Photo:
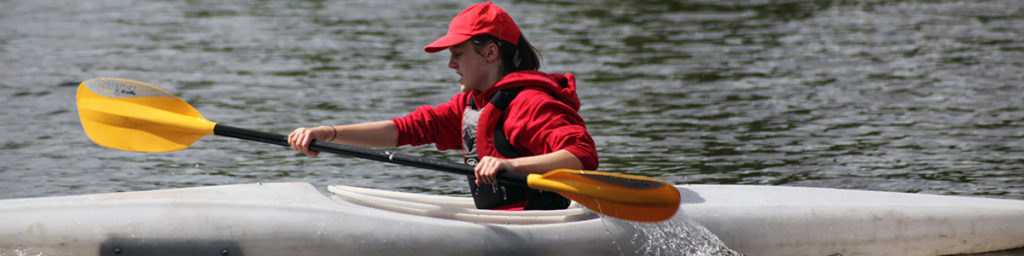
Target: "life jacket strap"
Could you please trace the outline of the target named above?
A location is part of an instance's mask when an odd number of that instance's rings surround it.
[[[507,158],[516,158],[524,156],[524,155],[514,148],[504,131],[503,125],[507,115],[501,115],[495,126],[494,137],[494,146],[498,153]],[[496,108],[504,112],[512,101],[522,89],[522,87],[498,91],[492,98],[490,102]]]

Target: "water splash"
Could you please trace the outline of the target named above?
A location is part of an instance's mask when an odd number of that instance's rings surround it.
[[[741,254],[730,249],[716,236],[695,220],[680,214],[668,221],[657,223],[631,223],[637,229],[631,242],[636,246],[636,253],[642,255],[677,255],[700,256],[737,256]]]
[[[621,255],[647,255],[670,256],[740,256],[741,254],[729,248],[715,235],[698,222],[682,214],[678,214],[665,222],[651,223],[634,222],[603,216],[602,221],[606,227],[613,226],[630,227],[634,230],[634,234],[628,245],[615,244]]]

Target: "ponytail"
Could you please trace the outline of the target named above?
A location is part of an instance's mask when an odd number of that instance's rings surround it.
[[[482,54],[484,47],[491,43],[498,45],[501,58],[501,66],[502,72],[506,74],[518,71],[537,71],[540,67],[540,55],[536,48],[534,48],[524,36],[520,36],[518,46],[513,45],[509,42],[502,40],[487,34],[473,36],[470,40],[475,47],[477,53]]]
[[[513,71],[531,70],[536,72],[540,67],[540,55],[536,48],[533,47],[525,37],[521,35],[518,44],[518,48],[512,59],[513,67]]]

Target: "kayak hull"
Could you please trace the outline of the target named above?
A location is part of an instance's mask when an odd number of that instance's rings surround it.
[[[989,252],[1024,247],[1024,201],[951,196],[798,187],[722,185],[681,186],[684,213],[707,227],[732,249],[752,255],[939,255]]]
[[[575,205],[566,210],[513,212],[473,210],[472,199],[385,191],[333,185],[325,195],[307,182],[234,185],[59,197],[0,200],[0,253],[59,255],[481,255],[627,255],[651,253],[684,254],[657,250],[657,243],[674,243],[688,238],[652,234],[651,225],[672,231],[688,217],[702,224],[731,248],[748,255],[934,255],[996,251],[1024,246],[1024,201],[830,189],[765,186],[679,185],[683,200],[679,214],[665,224],[642,224],[602,217]]]
[[[350,204],[326,197],[307,183],[279,183],[256,185],[241,185],[19,200],[5,200],[0,208],[0,250],[16,251],[49,255],[223,255],[399,255],[468,255],[510,255],[526,253],[543,255],[602,255],[614,250],[609,233],[626,233],[613,226],[566,223],[523,225],[493,225],[404,214]],[[583,249],[570,245],[572,241],[603,242],[608,248],[587,247]],[[581,230],[580,236],[555,236],[565,232],[553,232],[566,226]]]

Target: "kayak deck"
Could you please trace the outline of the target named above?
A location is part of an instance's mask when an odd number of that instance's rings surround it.
[[[0,200],[0,254],[36,255],[222,255],[223,250],[232,255],[524,255],[629,255],[632,249],[622,245],[629,245],[634,233],[631,225],[604,221],[578,207],[551,213],[525,212],[512,214],[477,210],[459,206],[462,199],[447,197],[406,194],[419,199],[419,203],[449,201],[448,205],[412,205],[416,202],[406,202],[404,212],[359,205],[357,201],[383,200],[388,193],[347,193],[349,200],[343,198],[344,192],[324,194],[308,183],[263,183],[73,196]],[[411,214],[411,209],[417,209],[425,215]],[[349,187],[354,191],[371,191]]]
[[[678,185],[683,197],[681,212],[705,226],[732,249],[754,255],[941,255],[957,253],[979,253],[1024,247],[1024,201],[966,197],[800,187],[732,185]],[[560,223],[600,217],[574,203],[568,210],[507,212],[475,209],[471,198],[425,195],[334,185],[327,188],[341,201],[408,214],[479,223],[520,224]]]
[[[678,185],[683,199],[680,212],[702,224],[732,249],[751,255],[941,255],[964,253],[980,253],[1024,247],[1024,201],[935,195],[801,187],[734,185]],[[592,219],[600,217],[574,203],[568,210],[507,212],[475,209],[471,198],[424,195],[333,185],[327,189],[342,201],[408,214],[479,223],[524,224],[560,223]]]
[[[637,241],[652,231],[643,228],[662,224],[639,224],[604,218],[575,204],[566,210],[506,212],[475,209],[470,198],[394,192],[337,185],[329,187],[326,195],[307,183],[264,183],[58,197],[0,200],[0,254],[89,255],[132,255],[162,252],[189,255],[229,251],[230,255],[410,255],[628,255],[645,253],[636,243],[670,243],[666,241]],[[690,218],[702,224],[732,249],[750,255],[938,255],[1000,251],[1024,246],[1024,201],[948,196],[797,187],[730,185],[678,185],[683,201],[679,213],[669,223]]]

